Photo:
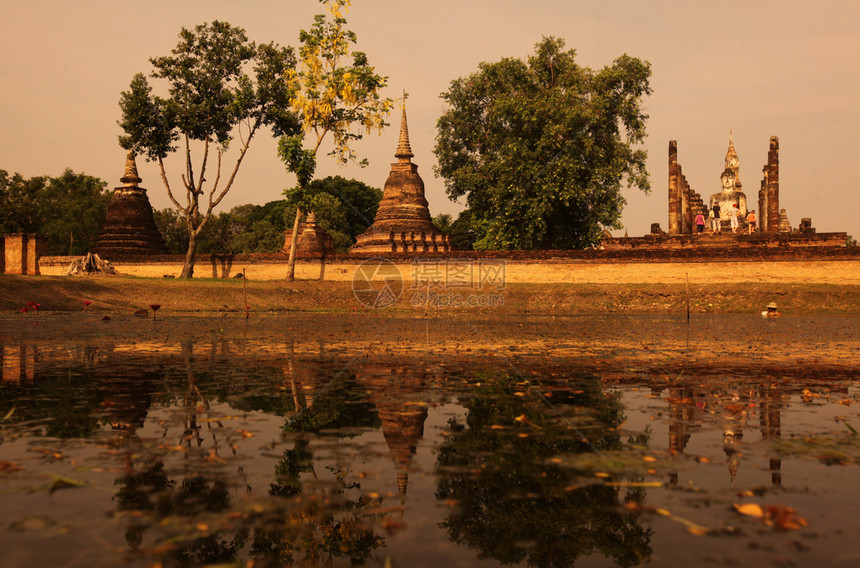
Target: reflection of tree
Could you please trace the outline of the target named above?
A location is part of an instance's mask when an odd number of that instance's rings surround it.
[[[194,346],[190,340],[182,344],[185,373],[184,395],[182,399],[183,427],[173,451],[182,448],[186,476],[178,483],[165,468],[163,452],[167,451],[167,447],[150,448],[134,434],[142,424],[152,396],[141,397],[140,389],[123,390],[108,397],[114,428],[123,433],[118,443],[124,450],[126,474],[115,481],[120,487],[115,497],[118,509],[129,514],[125,539],[132,550],[143,551],[144,534],[154,526],[170,534],[158,547],[164,566],[193,566],[233,562],[247,539],[247,531],[210,531],[203,519],[218,519],[230,511],[231,499],[220,467],[205,467],[207,463],[220,463],[225,460],[218,458],[220,421],[211,417],[208,398],[199,388],[195,367]],[[201,435],[204,423],[211,437],[212,447],[208,454],[200,451],[210,437]],[[134,400],[145,401],[142,414],[135,410]],[[122,409],[122,419],[112,416]],[[169,438],[166,427],[164,437]]]
[[[382,542],[366,521],[368,515],[363,511],[380,503],[365,496],[351,496],[350,492],[361,489],[359,483],[351,480],[348,469],[327,466],[330,476],[320,477],[314,466],[314,457],[307,434],[330,436],[340,438],[357,435],[360,429],[378,428],[381,423],[374,407],[353,375],[338,372],[312,399],[312,406],[302,407],[303,396],[295,396],[296,412],[285,424],[284,431],[294,436],[293,448],[286,450],[276,469],[276,482],[269,485],[271,496],[291,498],[284,506],[284,525],[255,531],[252,548],[256,559],[267,559],[280,565],[316,565],[324,559],[347,558],[354,563],[364,563]]]
[[[477,549],[480,558],[492,558],[504,563],[526,562],[534,566],[572,566],[579,556],[602,554],[622,566],[634,566],[649,560],[651,530],[639,526],[636,516],[621,508],[622,501],[641,500],[645,496],[641,490],[621,495],[619,489],[599,484],[576,488],[571,472],[549,461],[555,456],[591,452],[596,449],[617,450],[622,446],[617,428],[625,418],[617,399],[603,395],[595,382],[586,387],[553,389],[550,394],[552,409],[543,401],[517,391],[514,385],[489,380],[461,402],[468,412],[465,426],[451,420],[451,437],[439,448],[437,464],[444,472],[438,484],[437,498],[456,501],[456,507],[442,524],[453,541]]]
[[[92,369],[77,368],[57,369],[40,374],[33,384],[12,384],[0,383],[0,416],[7,416],[11,410],[15,409],[8,419],[8,424],[29,423],[40,423],[44,425],[41,435],[65,439],[91,437],[98,429],[102,399],[96,389],[96,378]]]

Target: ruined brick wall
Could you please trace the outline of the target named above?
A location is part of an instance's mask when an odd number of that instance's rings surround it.
[[[700,194],[693,190],[683,174],[682,168],[677,159],[677,142],[673,140],[669,142],[669,185],[668,189],[669,205],[669,215],[668,234],[672,235],[685,234],[692,234],[695,230],[694,218],[700,209],[704,209],[704,204]]]

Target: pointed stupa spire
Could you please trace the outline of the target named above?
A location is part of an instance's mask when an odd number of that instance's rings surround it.
[[[124,173],[123,177],[120,178],[124,188],[134,189],[138,189],[138,185],[142,180],[139,176],[137,170],[134,151],[128,150]]]
[[[727,167],[732,167],[733,170],[737,167],[738,155],[733,144],[733,134],[730,128],[730,139],[725,161]],[[731,164],[731,158],[734,158],[734,164]]]
[[[405,98],[405,90],[404,93],[402,108],[401,123],[400,134],[397,149],[395,155],[400,161],[411,161],[411,159],[414,155],[411,150],[409,138],[407,120]]]
[[[739,175],[739,158],[733,143],[733,134],[730,128],[730,139],[725,161],[725,168],[731,170],[735,176],[735,187],[738,191],[742,186]]]

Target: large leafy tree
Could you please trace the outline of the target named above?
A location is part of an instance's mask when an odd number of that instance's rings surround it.
[[[67,255],[82,255],[89,251],[98,236],[105,221],[106,210],[111,197],[111,191],[106,189],[107,183],[98,178],[66,169],[61,176],[49,179],[47,186],[41,191],[38,200],[39,214],[42,220],[41,232],[48,238],[48,250],[50,254]]]
[[[650,189],[645,163],[646,152],[636,147],[644,140],[647,115],[642,110],[642,99],[650,93],[650,64],[624,54],[598,72],[576,64],[574,50],[565,51],[562,39],[543,38],[527,61],[507,57],[496,63],[482,63],[476,73],[453,81],[448,91],[441,95],[449,106],[439,120],[435,152],[439,163],[436,173],[445,178],[447,192],[452,199],[465,197],[471,212],[473,229],[483,236],[474,244],[477,249],[517,249],[582,248],[598,242],[603,227],[618,228],[624,200],[620,193],[623,181],[646,192]]]
[[[0,236],[4,233],[37,233],[46,237],[49,255],[81,255],[89,250],[103,226],[107,206],[112,193],[106,189],[106,183],[98,178],[67,169],[58,177],[39,176],[27,179],[17,173],[11,176],[6,171],[0,170]]]
[[[28,179],[17,173],[10,175],[6,170],[0,170],[0,234],[9,233],[37,233],[41,227],[41,218],[37,207],[39,193],[46,187],[48,177],[40,176]]]
[[[165,80],[169,89],[168,99],[155,95],[146,77],[139,73],[133,78],[129,90],[122,93],[120,103],[122,114],[120,124],[125,132],[120,138],[120,145],[158,163],[164,185],[173,204],[183,215],[189,237],[186,258],[181,277],[192,278],[198,238],[218,205],[232,187],[240,166],[256,133],[268,125],[276,136],[293,135],[300,127],[291,110],[294,84],[288,79],[296,64],[293,50],[272,44],[257,45],[249,40],[243,30],[224,22],[215,22],[181,30],[178,43],[170,56],[150,58],[154,70],[151,78]],[[180,149],[185,163],[180,167],[181,191],[171,184],[165,164],[166,157]],[[234,140],[239,149],[232,169],[222,164],[222,159]]]
[[[350,0],[320,0],[326,5],[328,13],[316,15],[312,29],[300,31],[299,72],[291,76],[289,84],[296,93],[292,106],[301,119],[302,131],[299,135],[283,137],[279,143],[279,155],[289,171],[296,175],[299,186],[284,191],[288,198],[298,205],[293,223],[293,236],[291,244],[287,280],[294,281],[294,268],[299,223],[304,212],[312,206],[313,192],[307,190],[315,171],[317,154],[324,140],[330,135],[334,148],[330,153],[341,163],[358,160],[352,144],[374,129],[381,130],[387,125],[384,119],[394,103],[390,98],[381,98],[380,91],[387,85],[387,78],[377,74],[364,53],[350,49],[357,41],[357,35],[347,28],[345,16]],[[366,166],[366,159],[358,163]]]

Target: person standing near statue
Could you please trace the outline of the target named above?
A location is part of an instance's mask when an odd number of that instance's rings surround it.
[[[697,229],[697,233],[701,234],[704,232],[705,220],[704,216],[701,210],[699,210],[695,218],[695,222]]]
[[[736,204],[733,204],[729,211],[730,226],[733,233],[736,233],[739,225],[738,218],[739,213],[738,208]]]
[[[747,216],[748,234],[750,234],[755,230],[756,222],[756,216],[754,210],[750,210],[749,214]]]
[[[712,229],[715,235],[721,233],[721,225],[720,208],[719,204],[714,203],[711,209]]]

